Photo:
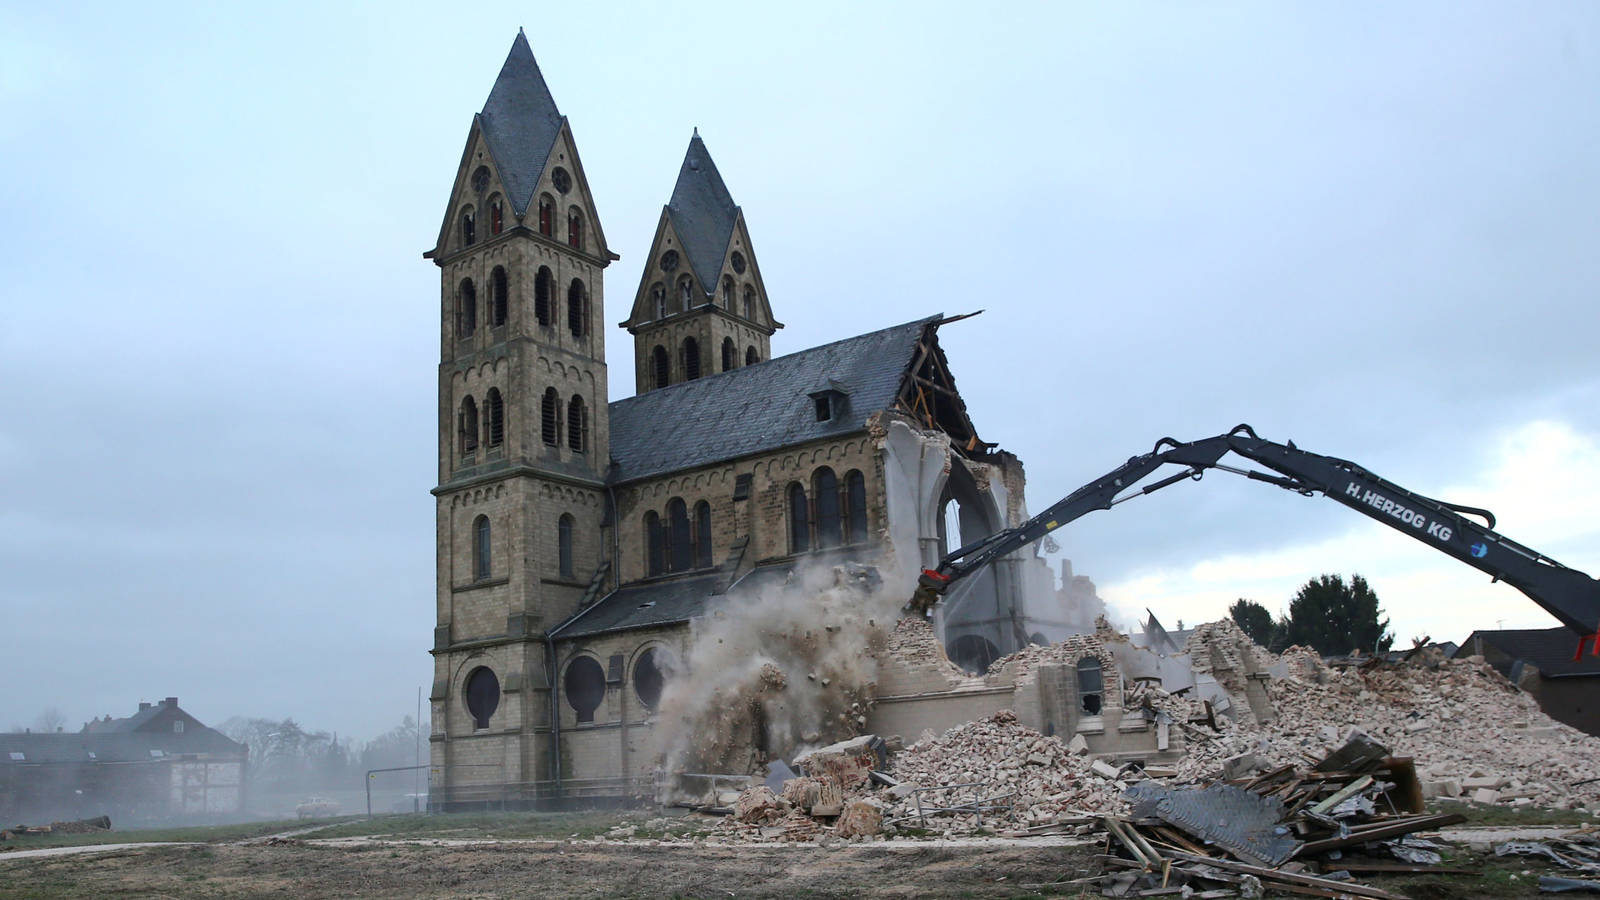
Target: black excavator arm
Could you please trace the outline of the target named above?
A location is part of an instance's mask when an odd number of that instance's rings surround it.
[[[1026,522],[955,550],[922,574],[911,607],[925,612],[957,581],[1082,516],[1187,479],[1198,480],[1208,468],[1226,471],[1311,496],[1319,493],[1413,537],[1522,591],[1566,626],[1588,639],[1600,654],[1600,641],[1593,637],[1600,629],[1600,582],[1494,532],[1495,520],[1490,511],[1442,502],[1406,490],[1349,461],[1312,453],[1258,437],[1248,425],[1241,425],[1226,434],[1186,443],[1163,437],[1150,453],[1135,457],[1094,482],[1085,485]],[[1273,470],[1277,475],[1225,465],[1219,461],[1230,452]],[[1184,470],[1126,494],[1137,483],[1167,464],[1183,466]]]

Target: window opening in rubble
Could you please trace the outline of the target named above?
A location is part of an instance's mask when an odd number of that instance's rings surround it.
[[[569,579],[573,578],[575,570],[573,558],[573,538],[574,518],[569,514],[563,514],[558,521],[558,570],[561,577]]]
[[[951,662],[970,674],[979,675],[985,673],[990,665],[1001,655],[996,645],[980,635],[968,634],[957,638],[947,645],[947,655]]]
[[[653,647],[645,650],[638,658],[634,665],[633,685],[640,702],[648,709],[655,710],[660,700],[665,680],[665,675],[657,660],[657,650]]]
[[[459,287],[457,313],[457,337],[462,338],[470,337],[475,332],[477,319],[476,292],[474,282],[470,278],[462,280]]]
[[[554,285],[554,280],[550,269],[542,265],[536,273],[535,284],[535,310],[536,320],[539,325],[547,327],[551,325],[553,320],[553,313],[552,309]]]
[[[587,334],[588,330],[589,304],[587,291],[583,282],[575,277],[569,285],[568,296],[568,307],[567,311],[569,330],[574,337],[581,338]]]
[[[820,549],[827,549],[838,546],[842,543],[842,525],[840,511],[840,500],[837,479],[832,469],[828,467],[820,467],[813,476],[813,488],[816,506],[816,546]]]
[[[504,435],[504,405],[501,393],[497,388],[491,388],[487,394],[486,407],[488,438],[488,446],[497,447],[503,443]]]
[[[462,402],[458,416],[458,433],[461,455],[465,456],[474,452],[478,446],[479,434],[479,421],[478,408],[475,399],[468,395]]]
[[[845,475],[845,540],[847,544],[856,544],[865,543],[867,539],[867,521],[866,498],[863,474],[858,470],[852,470]]]
[[[500,685],[497,677],[491,669],[480,666],[472,671],[466,680],[465,691],[467,708],[473,720],[475,729],[487,729],[490,724],[490,719],[497,707],[500,699]]]
[[[461,218],[461,229],[462,241],[464,246],[472,246],[475,242],[475,220],[473,211],[470,207],[463,211]]]
[[[679,572],[690,569],[693,561],[693,550],[691,540],[691,529],[686,504],[681,498],[674,498],[668,501],[666,508],[668,521],[668,564],[670,571]]]
[[[554,199],[548,194],[540,196],[538,211],[538,229],[540,234],[548,237],[553,235],[553,215]]]
[[[568,446],[570,450],[581,453],[587,450],[588,427],[586,406],[581,396],[574,393],[568,405],[567,435]]]
[[[1091,656],[1084,656],[1077,664],[1077,676],[1080,705],[1083,712],[1089,715],[1097,715],[1101,714],[1104,684],[1102,666],[1098,658]]]
[[[508,295],[508,282],[506,270],[502,267],[496,265],[491,274],[491,291],[489,315],[491,327],[500,327],[505,325],[507,317]]]
[[[1050,643],[1042,632],[1036,632],[1029,636],[1029,643],[1040,646],[1048,646]]]
[[[760,357],[758,351],[753,345],[747,348],[745,359],[745,366],[754,365],[760,362]]]
[[[588,656],[579,656],[570,663],[564,677],[563,688],[570,706],[575,711],[577,723],[593,723],[594,715],[605,695],[605,671],[598,661]]]
[[[790,553],[806,553],[810,547],[810,527],[808,503],[804,487],[798,483],[792,483],[788,489]]]
[[[559,397],[555,388],[551,387],[546,390],[541,401],[541,437],[544,444],[551,447],[555,447],[559,445],[558,411]]]
[[[644,517],[643,525],[648,549],[647,560],[647,575],[656,576],[663,574],[665,567],[664,535],[659,515],[654,511],[648,511]]]
[[[684,340],[682,349],[685,375],[687,380],[694,380],[699,378],[701,374],[701,363],[698,343],[693,337],[689,337]]]
[[[751,701],[752,745],[761,760],[767,759],[769,752],[769,744],[767,722],[764,706],[760,701]]]
[[[695,505],[694,521],[695,525],[694,560],[696,568],[711,568],[713,555],[711,510],[707,501],[701,501]]]
[[[731,337],[723,339],[721,354],[722,371],[729,371],[736,367],[737,363],[737,350],[733,340]]]
[[[485,516],[481,515],[474,520],[474,580],[484,580],[490,578],[492,573],[491,558],[491,527],[489,519]]]
[[[652,366],[656,388],[662,388],[670,385],[670,362],[667,350],[662,345],[657,345],[652,352]]]

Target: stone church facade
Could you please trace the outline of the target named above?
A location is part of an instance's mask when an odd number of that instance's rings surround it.
[[[1025,519],[1022,464],[977,436],[938,342],[938,329],[951,320],[935,315],[773,359],[769,347],[777,322],[744,218],[698,134],[693,135],[622,325],[634,339],[635,396],[608,403],[603,276],[618,256],[609,250],[568,119],[560,113],[520,32],[481,112],[474,117],[431,259],[441,272],[436,612],[431,749],[431,803],[442,809],[487,804],[526,805],[645,792],[659,756],[653,717],[666,677],[685,656],[690,625],[717,597],[780,583],[803,564],[866,560],[887,568],[885,581],[905,586],[949,549]],[[1028,596],[1054,597],[1047,570],[1026,550],[973,578],[943,609],[935,630],[951,658],[973,671],[1031,641],[1057,640],[1074,629],[1048,603],[1030,607]]]

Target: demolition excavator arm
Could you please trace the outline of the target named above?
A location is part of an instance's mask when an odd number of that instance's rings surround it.
[[[1021,525],[1001,531],[949,553],[932,569],[924,570],[910,607],[926,613],[953,583],[1082,516],[1187,479],[1199,480],[1208,469],[1218,469],[1310,496],[1319,493],[1413,537],[1522,591],[1566,626],[1579,633],[1600,655],[1600,581],[1494,532],[1495,520],[1490,511],[1438,501],[1406,490],[1349,461],[1313,453],[1258,437],[1247,424],[1225,434],[1186,443],[1163,437],[1150,453],[1136,456],[1104,476],[1080,488]],[[1230,451],[1279,474],[1237,468],[1220,462]],[[1138,489],[1133,486],[1169,463],[1184,467],[1181,471]]]

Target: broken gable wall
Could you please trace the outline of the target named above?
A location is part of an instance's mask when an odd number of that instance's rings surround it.
[[[900,734],[909,744],[927,730],[937,733],[987,717],[1005,708],[1014,711],[1022,724],[1068,743],[1081,734],[1089,753],[1150,759],[1160,755],[1157,730],[1143,715],[1123,709],[1123,677],[1112,652],[1098,635],[1076,635],[1051,646],[1032,645],[999,661],[982,675],[968,675],[948,660],[929,623],[916,619],[904,619],[896,626],[878,660],[877,702],[868,717],[868,730],[885,735]],[[1102,676],[1100,714],[1086,713],[1079,690],[1078,662],[1088,655],[1098,659]]]

